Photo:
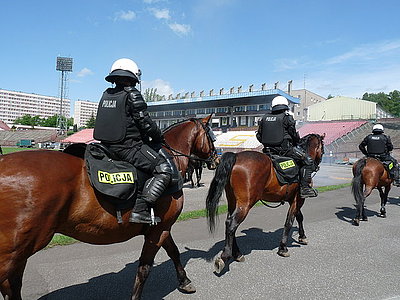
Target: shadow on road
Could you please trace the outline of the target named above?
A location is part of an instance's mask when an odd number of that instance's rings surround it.
[[[130,299],[133,286],[134,277],[136,273],[138,265],[138,261],[127,264],[124,269],[116,273],[110,273],[91,278],[88,282],[71,286],[57,290],[39,298],[39,300],[44,300],[55,299],[59,300],[70,299],[80,299],[91,300]],[[154,266],[144,288],[142,297],[145,299],[162,299],[172,292],[176,290],[178,283],[174,266],[170,259],[166,261]],[[242,254],[246,256],[254,250],[272,250],[278,247],[283,233],[283,229],[279,229],[273,232],[264,232],[259,228],[251,228],[241,231],[246,235],[237,237],[237,242]],[[209,250],[193,249],[185,246],[185,250],[181,254],[181,261],[184,266],[192,259],[202,259],[209,263],[205,267],[210,268],[210,276],[213,271],[213,265],[210,264],[216,255],[223,249],[224,241],[219,241],[212,246]],[[293,240],[290,239],[288,247],[299,247],[299,245],[292,245]],[[226,269],[221,276],[230,270],[228,262]],[[191,273],[187,276],[191,279]],[[294,231],[298,230],[293,226]],[[199,284],[194,281],[194,285]]]

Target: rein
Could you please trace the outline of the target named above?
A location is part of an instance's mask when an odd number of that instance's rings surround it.
[[[189,158],[193,160],[205,162],[211,162],[212,160],[212,158],[210,157],[205,159],[198,157],[194,157],[190,155],[185,154],[173,148],[168,144],[165,142],[164,142],[161,144],[171,151],[178,154],[179,155],[176,155],[174,154],[175,157],[182,156]]]

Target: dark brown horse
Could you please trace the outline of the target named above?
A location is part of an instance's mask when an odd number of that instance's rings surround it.
[[[139,299],[145,282],[149,274],[154,258],[161,246],[165,249],[175,266],[179,283],[178,289],[188,293],[196,292],[181,263],[179,251],[170,233],[171,227],[176,221],[182,209],[184,198],[181,190],[171,195],[163,196],[156,204],[155,211],[162,221],[155,226],[129,223],[130,210],[122,211],[123,224],[117,224],[115,208],[91,187],[83,159],[69,154],[48,150],[18,152],[1,156],[0,163],[0,290],[4,298],[10,300],[21,299],[22,276],[29,257],[46,246],[57,232],[74,238],[80,241],[93,244],[110,244],[126,241],[137,235],[144,235],[144,243],[133,288],[132,299]],[[169,127],[164,134],[169,149],[175,157],[175,161],[183,175],[186,169],[190,155],[194,154],[208,162],[210,168],[215,167],[216,152],[209,134],[209,117],[202,119],[193,119],[181,122]]]
[[[356,216],[353,220],[354,226],[359,226],[360,220],[367,221],[367,217],[364,206],[365,200],[376,187],[378,189],[381,201],[381,207],[379,216],[386,217],[386,210],[385,208],[393,179],[391,179],[388,172],[382,163],[378,159],[372,158],[362,158],[353,165],[353,169],[352,192],[356,202]]]
[[[203,168],[203,162],[200,160],[196,159],[196,157],[192,156],[189,161],[188,167],[185,175],[185,179],[188,183],[190,180],[192,188],[196,187],[194,186],[201,187],[200,182],[202,174]],[[194,174],[196,178],[196,185],[193,176]]]
[[[215,221],[218,203],[224,189],[226,194],[228,205],[228,212],[226,221],[225,240],[225,245],[222,254],[215,261],[215,270],[218,274],[222,271],[227,261],[232,258],[237,261],[243,261],[244,257],[239,250],[236,240],[235,234],[238,227],[245,219],[250,209],[260,200],[264,200],[270,202],[279,202],[286,201],[290,205],[284,227],[283,236],[279,247],[278,254],[282,256],[289,256],[287,245],[288,236],[292,227],[295,216],[299,226],[299,243],[303,244],[307,244],[303,223],[303,216],[301,210],[305,200],[299,196],[299,184],[295,183],[288,185],[282,185],[278,182],[271,159],[266,155],[262,153],[254,151],[244,151],[236,154],[230,152],[224,153],[222,157],[210,186],[206,202],[209,226],[211,233],[215,228]],[[323,141],[324,137],[313,133],[302,138],[300,144],[309,154],[313,158],[316,165],[319,165],[324,152]]]

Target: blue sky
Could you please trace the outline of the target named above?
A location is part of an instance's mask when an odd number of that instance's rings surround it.
[[[288,79],[293,81],[293,89],[306,88],[322,96],[335,95],[362,97],[363,93],[389,92],[400,87],[400,1],[396,0],[214,0],[73,0],[9,1],[1,0],[0,21],[0,88],[52,96],[58,95],[60,73],[55,70],[56,56],[66,56],[74,58],[73,72],[69,74],[68,96],[72,101],[81,100],[98,101],[103,91],[109,85],[104,79],[116,59],[126,57],[135,60],[142,70],[143,88],[157,87],[159,93],[165,95],[205,90],[225,88],[254,85],[258,89],[263,82],[270,87],[278,80],[280,89],[286,89]]]

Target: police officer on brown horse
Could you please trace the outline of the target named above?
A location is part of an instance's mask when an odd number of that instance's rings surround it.
[[[315,197],[317,196],[317,191],[311,187],[312,179],[312,172],[316,171],[313,159],[297,144],[301,140],[295,127],[296,123],[289,110],[288,101],[284,96],[277,96],[272,101],[271,110],[261,118],[256,136],[258,140],[262,143],[264,147],[263,152],[267,154],[292,157],[301,165],[300,172],[300,195],[302,198]]]
[[[94,138],[102,143],[115,155],[121,160],[129,162],[141,171],[153,176],[145,182],[143,190],[138,196],[129,221],[135,223],[148,223],[155,224],[161,220],[157,217],[152,217],[149,210],[154,206],[156,201],[162,194],[170,183],[174,166],[172,160],[161,155],[161,144],[163,140],[163,136],[157,124],[152,120],[147,111],[147,106],[141,94],[135,87],[140,81],[141,72],[135,62],[129,59],[123,58],[115,61],[111,68],[110,74],[104,79],[109,82],[115,83],[115,87],[109,88],[105,91],[99,103],[94,133]]]
[[[363,141],[360,143],[359,148],[362,153],[368,157],[372,157],[377,159],[385,163],[386,162],[392,163],[392,168],[389,167],[389,171],[390,177],[394,179],[394,186],[400,186],[399,166],[396,159],[391,156],[389,152],[393,150],[393,145],[391,141],[390,136],[384,134],[384,127],[380,124],[375,124],[373,127],[372,133],[365,137]]]

